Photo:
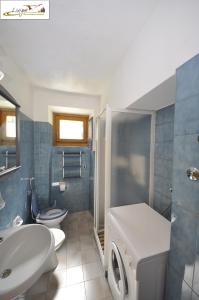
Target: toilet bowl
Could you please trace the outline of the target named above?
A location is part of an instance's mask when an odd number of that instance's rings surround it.
[[[42,224],[50,228],[56,228],[60,229],[60,224],[64,219],[68,213],[68,210],[54,207],[50,207],[43,210],[38,209],[37,198],[36,194],[33,190],[31,193],[31,211],[33,220],[35,220],[37,224],[38,223]],[[56,206],[56,202],[55,200],[55,204]]]
[[[55,251],[59,249],[62,245],[65,239],[65,232],[64,234],[63,230],[55,228],[49,228],[49,229],[52,233],[54,238],[55,244]]]
[[[56,208],[52,208],[37,214],[36,218],[36,222],[44,225],[50,228],[55,228],[60,229],[60,224],[64,219],[68,213],[68,211],[62,209]]]

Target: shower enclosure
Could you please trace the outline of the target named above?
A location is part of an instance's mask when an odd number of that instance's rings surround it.
[[[107,212],[110,207],[140,203],[144,202],[152,206],[153,192],[153,172],[154,150],[154,117],[154,113],[150,111],[126,110],[115,110],[107,106],[105,110],[98,116],[96,127],[96,149],[95,184],[94,229],[96,239],[102,260],[106,269],[107,265],[106,244],[106,227],[107,225],[106,220]]]

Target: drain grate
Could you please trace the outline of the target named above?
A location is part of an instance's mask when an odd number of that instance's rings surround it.
[[[0,278],[3,279],[7,278],[11,273],[13,271],[10,269],[6,269],[0,274]]]

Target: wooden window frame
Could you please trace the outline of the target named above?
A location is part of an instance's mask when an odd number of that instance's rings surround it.
[[[88,126],[89,116],[85,115],[68,114],[62,113],[53,113],[53,144],[56,146],[81,146],[85,147],[88,146]],[[63,120],[82,121],[83,123],[83,131],[84,135],[82,140],[76,139],[60,139],[59,137],[60,125],[59,127],[60,122],[58,121]]]
[[[0,125],[1,129],[0,144],[3,145],[15,145],[16,143],[16,136],[15,138],[7,137],[6,134],[6,120],[7,116],[15,116],[16,118],[16,113],[15,109],[0,108]]]

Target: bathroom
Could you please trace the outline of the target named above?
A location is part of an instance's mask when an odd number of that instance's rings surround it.
[[[113,299],[150,300],[146,298],[129,296],[127,289],[125,296],[118,298],[114,295],[110,282],[107,278],[108,264],[107,234],[108,230],[107,216],[110,208],[121,206],[147,204],[162,217],[163,222],[171,225],[170,240],[164,280],[164,293],[158,300],[199,300],[198,241],[198,182],[190,176],[191,168],[199,169],[199,74],[198,1],[128,1],[124,4],[114,1],[85,3],[64,1],[60,0],[60,5],[50,2],[50,17],[43,20],[24,20],[22,15],[19,20],[0,19],[0,86],[7,90],[17,104],[16,111],[18,122],[16,152],[13,143],[9,144],[8,158],[6,157],[5,144],[1,136],[0,181],[0,238],[3,231],[18,227],[19,231],[28,226],[39,226],[32,214],[31,203],[34,193],[39,209],[58,208],[65,212],[65,217],[61,224],[61,228],[65,235],[65,239],[56,253],[58,264],[54,271],[45,272],[25,289],[11,297],[1,294],[6,278],[0,280],[0,299],[46,299],[109,300]],[[55,144],[55,132],[53,116],[55,113],[82,117],[87,116],[87,141],[80,144]],[[6,245],[6,239],[0,245],[0,272],[4,271],[1,246]],[[69,161],[69,168],[63,172],[63,159]],[[23,225],[16,227],[17,215],[23,220]]]

